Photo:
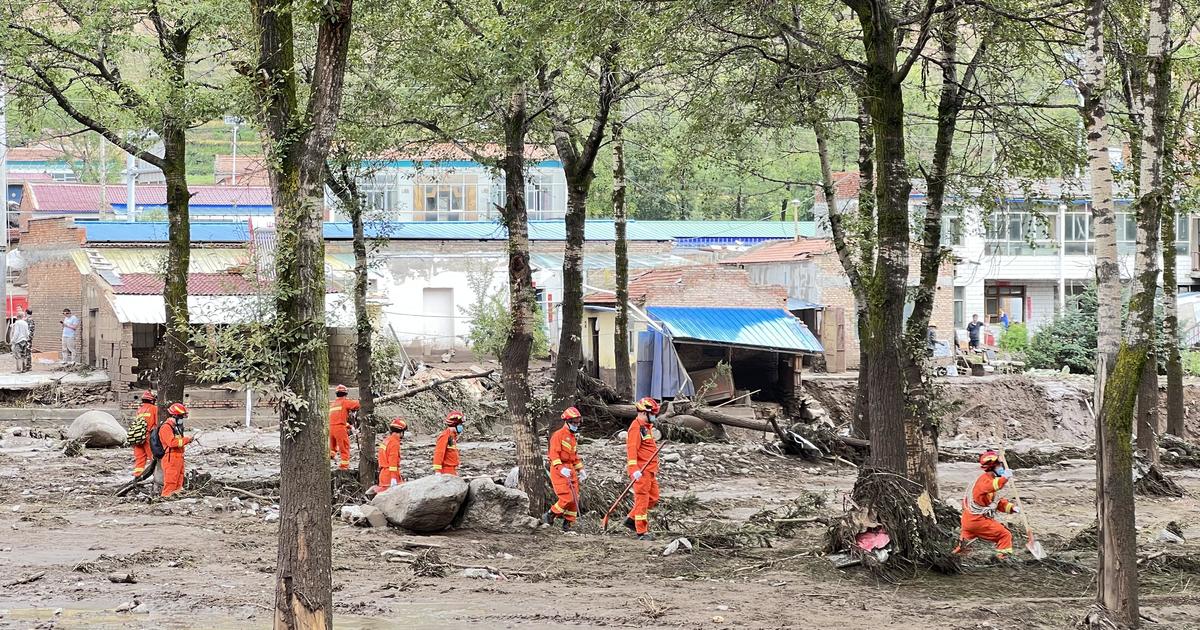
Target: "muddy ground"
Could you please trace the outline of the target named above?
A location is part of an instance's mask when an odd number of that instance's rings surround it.
[[[598,533],[596,505],[573,536],[546,529],[531,533],[496,534],[464,530],[430,538],[444,562],[495,567],[508,579],[470,578],[452,567],[444,577],[417,577],[408,565],[384,563],[380,554],[414,537],[394,529],[361,529],[334,521],[335,625],[340,628],[547,628],[568,627],[689,628],[1060,629],[1070,627],[1091,599],[1095,553],[1065,550],[1066,541],[1092,522],[1094,463],[1089,460],[1070,460],[1019,471],[1016,481],[1032,522],[1055,561],[990,565],[986,549],[976,549],[963,576],[917,573],[892,584],[859,569],[837,570],[820,553],[825,528],[818,523],[798,524],[790,537],[771,535],[739,548],[701,548],[690,554],[661,555],[672,534],[661,530],[655,543],[638,542],[618,531]],[[189,468],[211,475],[218,482],[173,501],[110,495],[130,475],[131,455],[128,449],[87,450],[82,457],[64,457],[58,439],[14,435],[11,426],[0,435],[0,585],[42,574],[37,580],[0,588],[0,628],[249,628],[270,626],[277,530],[269,505],[221,488],[230,484],[270,496],[277,474],[278,434],[268,429],[223,429],[239,412],[215,414],[191,423],[203,433],[199,445],[188,449]],[[670,445],[660,478],[667,504],[656,523],[684,536],[722,531],[762,532],[760,513],[801,497],[808,506],[818,494],[826,504],[808,515],[837,515],[856,477],[853,468],[783,458],[744,443]],[[1141,548],[1143,612],[1157,622],[1148,628],[1200,628],[1200,560],[1200,470],[1174,469],[1168,471],[1189,493],[1182,499],[1138,497],[1137,518]],[[470,435],[462,445],[464,476],[504,477],[513,461],[512,443]],[[623,443],[601,438],[580,445],[594,483],[622,478]],[[971,463],[944,463],[939,468],[942,496],[955,500],[978,472]],[[408,479],[427,474],[433,439],[424,434],[407,442],[403,467]],[[1056,426],[1048,404],[1021,410],[1021,426]],[[1157,542],[1169,521],[1182,525],[1185,544]],[[1010,441],[1066,442],[1061,433],[1036,436],[1033,430]],[[134,575],[135,583],[113,583],[110,576]]]

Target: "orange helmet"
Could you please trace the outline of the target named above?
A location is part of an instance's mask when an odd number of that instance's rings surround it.
[[[344,396],[348,394],[348,388],[344,385],[340,384],[335,387],[335,394],[339,396]]]
[[[389,425],[389,428],[396,431],[405,431],[407,428],[407,424],[401,417],[393,418]]]
[[[561,419],[565,421],[576,420],[581,419],[581,413],[574,405],[565,409],[561,415]]]
[[[640,411],[647,412],[653,415],[657,415],[660,410],[660,406],[657,400],[650,397],[644,397],[635,403],[635,408]]]
[[[182,417],[187,416],[189,412],[186,406],[181,403],[177,402],[171,404],[168,408],[167,412],[170,417]]]
[[[141,395],[141,400],[147,402],[154,402],[156,399],[156,395],[150,390],[145,390]]]
[[[986,470],[990,470],[999,464],[999,454],[994,450],[989,449],[981,454],[979,458],[980,467]]]
[[[453,410],[446,415],[445,424],[450,427],[457,426],[463,423],[464,419],[464,415],[461,411]]]

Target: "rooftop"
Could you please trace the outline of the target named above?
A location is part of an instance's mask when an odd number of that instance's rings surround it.
[[[213,296],[222,295],[254,295],[259,293],[258,287],[243,275],[232,273],[188,273],[188,294]],[[112,283],[114,293],[120,295],[162,295],[165,281],[161,275],[142,273],[126,273],[119,276],[119,282]]]
[[[662,306],[709,306],[717,304],[730,307],[764,307],[783,308],[787,301],[787,290],[781,286],[753,284],[746,270],[734,267],[709,264],[652,269],[631,277],[628,283],[629,300],[638,304]],[[616,294],[609,292],[597,292],[584,296],[585,304],[600,306],[616,306]]]
[[[742,264],[789,262],[809,259],[813,256],[828,253],[834,251],[832,240],[820,238],[803,238],[798,240],[775,241],[756,246],[743,254],[722,260],[721,263],[734,265]]]
[[[101,184],[28,182],[27,187],[27,196],[35,212],[98,213],[101,208]],[[206,206],[272,208],[272,199],[269,187],[235,186],[190,186],[192,194],[190,203],[193,207]],[[136,189],[136,206],[166,206],[166,187],[161,185],[138,185]],[[112,207],[124,207],[127,200],[125,185],[107,185],[105,202]]]

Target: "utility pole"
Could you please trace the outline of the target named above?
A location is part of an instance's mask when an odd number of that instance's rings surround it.
[[[107,147],[108,141],[102,136],[100,136],[99,156],[100,182],[100,218],[105,219],[111,217],[111,208],[108,202],[107,191],[108,168],[107,153]]]
[[[224,120],[225,124],[232,127],[232,158],[230,184],[236,186],[238,171],[237,166],[238,144],[238,138],[240,127],[244,122],[243,117],[232,115],[225,115]]]
[[[136,189],[137,167],[137,158],[131,153],[127,154],[126,177],[126,193],[127,197],[126,206],[126,218],[127,222],[134,222],[136,210]]]
[[[0,332],[0,339],[7,339],[7,322],[10,300],[7,289],[8,268],[7,263],[7,256],[9,249],[9,224],[8,211],[9,205],[7,167],[8,142],[6,113],[7,101],[7,84],[0,82],[0,189],[3,195],[3,203],[0,209],[0,225],[3,231],[3,236],[0,240],[3,246],[0,252],[0,303],[4,310],[5,331]]]

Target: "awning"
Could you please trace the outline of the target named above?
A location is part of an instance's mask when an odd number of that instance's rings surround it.
[[[788,311],[805,310],[821,310],[825,308],[824,305],[796,298],[788,298],[786,307]]]
[[[247,323],[271,316],[274,298],[270,296],[262,298],[255,296],[202,296],[188,295],[189,319],[191,324],[211,324],[222,325]],[[150,324],[166,324],[164,301],[161,295],[113,295],[109,298],[119,323]],[[346,294],[326,293],[325,326],[330,327],[348,327],[355,325],[353,302]]]
[[[665,325],[675,341],[693,341],[739,347],[779,351],[787,353],[823,353],[823,347],[810,330],[797,318],[782,308],[685,307],[650,306],[646,308],[647,315]]]

